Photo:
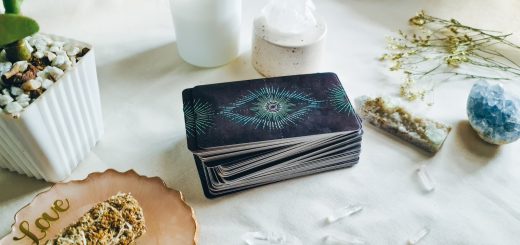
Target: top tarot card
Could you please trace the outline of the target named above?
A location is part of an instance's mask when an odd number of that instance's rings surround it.
[[[357,131],[361,129],[361,124],[336,74],[332,73],[311,74],[261,79],[197,86],[191,90],[191,109],[195,119],[192,125],[197,148],[204,149],[225,146],[233,146],[255,142],[269,141],[308,136],[334,134]]]

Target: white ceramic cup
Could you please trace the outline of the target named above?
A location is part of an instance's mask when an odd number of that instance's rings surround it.
[[[230,62],[238,56],[239,50],[239,45],[241,21],[241,0],[170,0],[171,7],[175,30],[178,51],[181,57],[187,62],[193,65],[201,67],[214,67],[223,65]]]

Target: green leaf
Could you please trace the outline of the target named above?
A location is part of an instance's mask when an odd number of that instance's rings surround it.
[[[0,17],[0,46],[6,45],[22,39],[35,33],[39,31],[39,26],[36,21],[30,18],[24,16],[13,14],[2,14]]]
[[[24,0],[3,0],[5,11],[5,13],[9,13],[18,14],[21,12],[21,5],[23,1]]]

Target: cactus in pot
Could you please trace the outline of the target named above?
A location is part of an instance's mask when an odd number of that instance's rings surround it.
[[[20,8],[23,0],[2,0],[6,12],[0,15],[0,167],[32,177],[52,182],[58,182],[68,177],[74,169],[87,155],[99,140],[103,132],[101,106],[94,53],[90,44],[59,36],[38,33],[39,27],[36,21],[21,14]]]
[[[39,26],[36,21],[28,17],[21,15],[21,5],[24,0],[3,0],[5,13],[0,15],[0,47],[5,50],[7,59],[11,62],[15,62],[25,60],[29,60],[31,57],[31,50],[24,38],[39,32]]]

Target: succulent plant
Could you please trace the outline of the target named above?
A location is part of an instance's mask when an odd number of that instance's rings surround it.
[[[5,13],[0,15],[0,52],[2,49],[6,51],[6,57],[9,61],[14,62],[23,60],[27,60],[31,58],[31,53],[26,42],[25,43],[24,38],[33,34],[39,31],[39,24],[34,20],[21,14],[21,5],[24,0],[3,0],[3,4],[5,9]]]

